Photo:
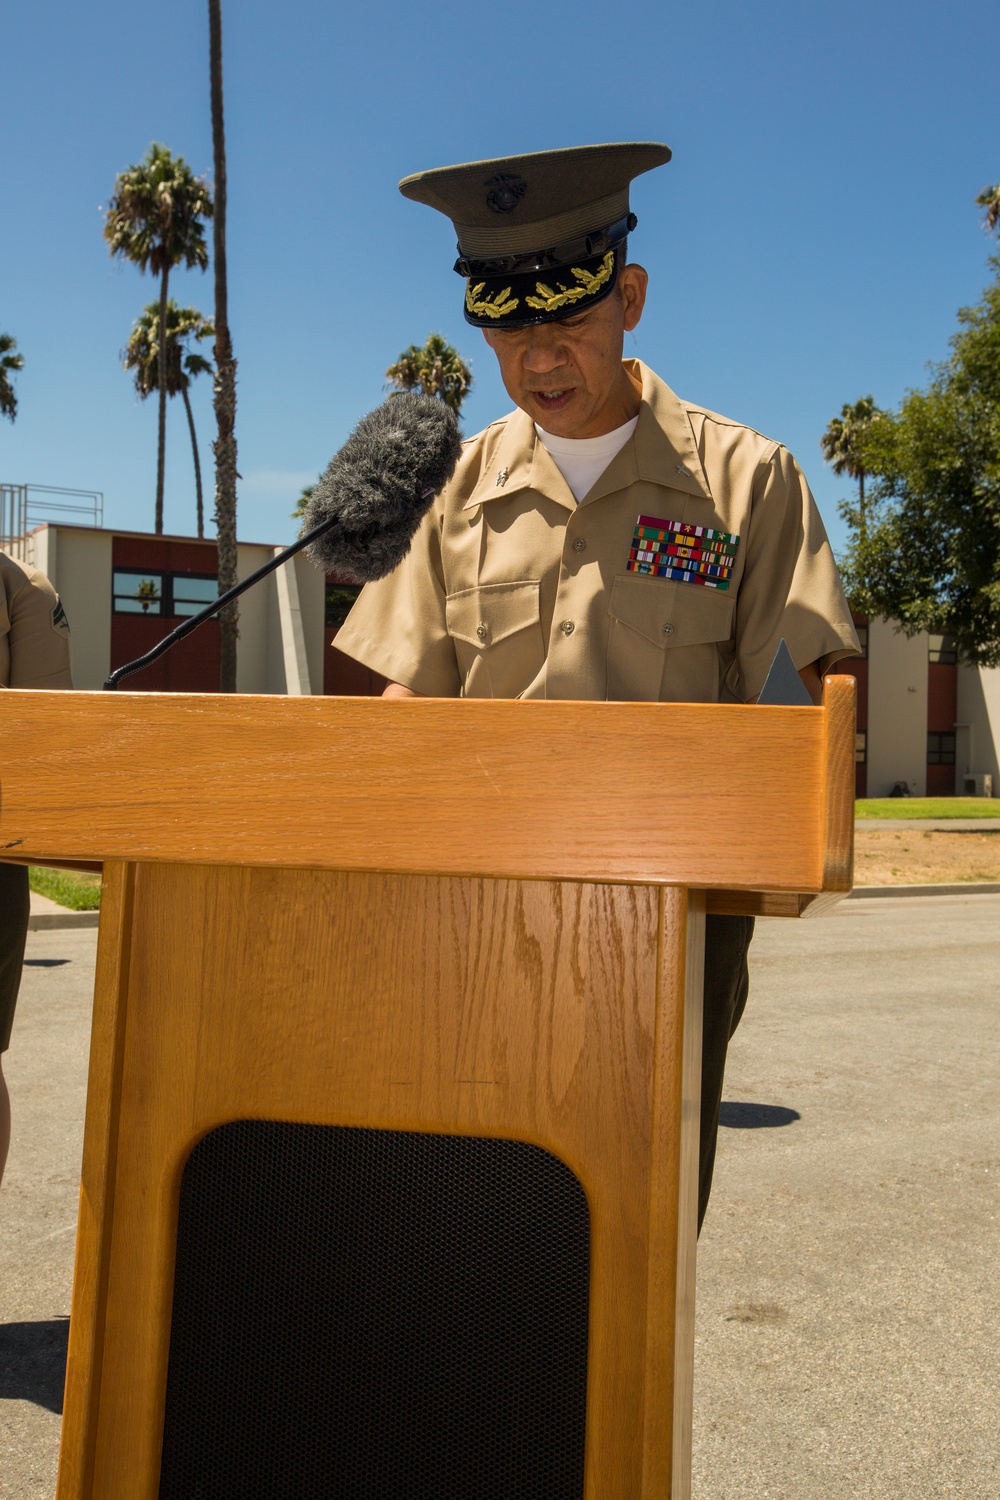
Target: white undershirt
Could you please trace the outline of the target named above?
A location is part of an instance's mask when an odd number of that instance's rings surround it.
[[[593,438],[571,439],[547,433],[536,422],[535,429],[538,438],[554,460],[578,503],[583,499],[617,454],[631,438],[638,420],[637,416],[611,432]]]

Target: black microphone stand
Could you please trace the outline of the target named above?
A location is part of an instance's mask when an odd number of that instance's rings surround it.
[[[141,658],[115,669],[105,681],[103,690],[116,690],[121,679],[153,663],[175,643],[187,635],[230,602],[332,528],[341,519],[337,514],[324,521],[211,603],[196,614],[186,619]]]

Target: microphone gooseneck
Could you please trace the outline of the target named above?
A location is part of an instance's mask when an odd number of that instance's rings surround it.
[[[436,398],[412,394],[396,395],[362,419],[319,480],[308,505],[299,539],[196,614],[188,618],[143,656],[114,670],[104,683],[104,690],[116,690],[119,681],[153,663],[176,642],[306,547],[314,563],[325,571],[359,584],[377,580],[392,572],[409,551],[412,540],[434,497],[452,477],[461,449],[461,438],[454,413]]]

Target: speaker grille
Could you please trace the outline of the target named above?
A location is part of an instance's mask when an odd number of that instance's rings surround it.
[[[589,1267],[589,1214],[581,1184],[563,1162],[537,1146],[504,1140],[241,1120],[212,1131],[192,1150],[182,1182],[159,1500],[319,1500],[580,1500],[583,1490]]]

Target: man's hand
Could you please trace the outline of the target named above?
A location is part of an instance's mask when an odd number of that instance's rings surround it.
[[[385,688],[381,696],[386,698],[403,699],[410,699],[425,696],[415,692],[404,686],[390,681]]]

